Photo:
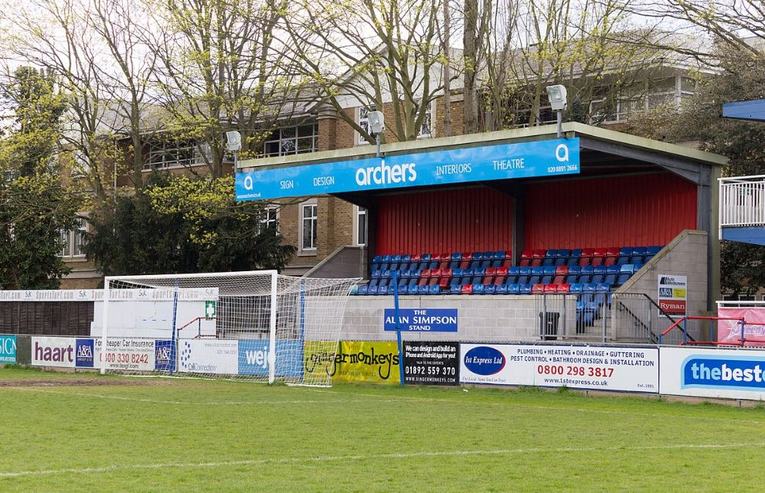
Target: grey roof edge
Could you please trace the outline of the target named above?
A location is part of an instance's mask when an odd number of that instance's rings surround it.
[[[514,141],[529,141],[556,137],[558,128],[554,125],[547,125],[428,139],[392,143],[382,145],[380,150],[383,155],[396,154],[405,152],[424,151],[461,146],[469,146]],[[695,161],[721,166],[728,164],[728,158],[721,155],[611,130],[575,122],[565,122],[562,128],[564,135],[571,137],[586,137],[650,151],[682,157]],[[243,160],[238,163],[238,169],[265,167],[290,166],[300,164],[315,164],[326,162],[374,157],[376,149],[374,145],[363,145],[349,148],[277,157]]]

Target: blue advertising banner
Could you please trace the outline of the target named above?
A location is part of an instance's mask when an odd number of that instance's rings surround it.
[[[155,340],[155,370],[160,371],[175,371],[175,345],[173,340]]]
[[[399,310],[399,329],[403,331],[420,332],[458,332],[458,309],[436,309],[432,308],[410,309],[403,308]],[[395,322],[395,309],[385,309],[384,318],[384,331],[394,331],[398,329]]]
[[[10,336],[0,335],[0,364],[16,364],[16,336]]]
[[[82,339],[76,339],[75,362],[75,366],[79,368],[93,368],[95,363],[94,358],[94,341],[92,338]]]
[[[268,362],[269,340],[239,340],[238,353],[238,372],[242,375],[268,376]],[[275,373],[276,377],[301,377],[303,372],[303,343],[299,340],[277,340],[276,345],[276,351],[277,355]]]
[[[243,171],[236,172],[235,192],[237,201],[242,201],[318,195],[325,194],[452,184],[457,183],[578,174],[580,169],[579,138],[556,139],[510,144],[503,144],[398,155],[381,158],[371,158],[316,164]]]

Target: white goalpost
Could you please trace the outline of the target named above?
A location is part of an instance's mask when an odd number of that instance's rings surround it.
[[[90,334],[94,339],[93,358],[101,372],[152,373],[243,378],[271,383],[278,381],[293,384],[331,386],[331,364],[337,351],[346,303],[351,290],[359,279],[327,279],[284,276],[273,270],[221,273],[106,276],[102,300],[97,300]],[[318,354],[325,365],[310,365],[311,371],[306,371],[305,357]]]

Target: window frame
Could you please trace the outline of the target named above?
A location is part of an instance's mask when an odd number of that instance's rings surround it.
[[[318,247],[318,203],[316,199],[311,199],[300,203],[299,216],[299,249],[301,253],[312,254],[316,254]],[[306,220],[311,220],[313,224],[311,232],[311,239],[313,240],[310,245],[306,247],[305,226]],[[306,216],[305,212],[307,207],[313,208],[313,214],[310,216]]]
[[[353,242],[354,246],[368,246],[368,209],[355,205],[353,207]],[[362,230],[360,220],[363,215],[364,219],[363,236],[364,241],[360,242]]]

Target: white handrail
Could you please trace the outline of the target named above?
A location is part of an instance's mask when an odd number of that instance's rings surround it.
[[[747,177],[735,177],[719,179],[720,192],[719,196],[720,204],[719,210],[720,214],[720,227],[730,227],[765,226],[765,176],[751,176]]]

